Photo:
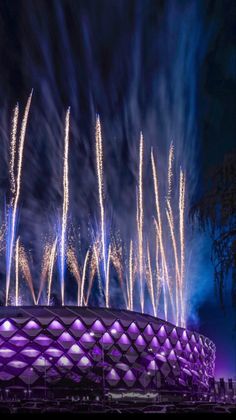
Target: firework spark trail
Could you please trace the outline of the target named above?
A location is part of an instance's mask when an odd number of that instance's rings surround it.
[[[82,283],[81,282],[81,278],[80,269],[77,260],[76,256],[75,251],[71,246],[67,251],[67,258],[68,266],[71,272],[75,278],[78,284]]]
[[[56,238],[51,248],[50,256],[49,260],[48,275],[48,284],[47,299],[47,303],[48,307],[50,305],[51,293],[52,282],[54,265],[56,254],[57,244],[58,238]]]
[[[179,325],[179,314],[183,312],[182,304],[180,301],[180,309],[179,306],[179,294],[181,297],[182,291],[182,285],[180,279],[180,271],[179,266],[180,266],[178,257],[177,246],[176,242],[174,225],[173,212],[171,202],[172,180],[173,174],[172,169],[174,158],[174,147],[172,141],[169,149],[168,172],[168,192],[166,200],[167,207],[166,212],[168,222],[170,231],[172,244],[173,248],[175,263],[175,274],[176,278],[175,281],[176,289],[175,293],[176,297],[176,324]]]
[[[4,241],[6,233],[6,224],[7,223],[3,222],[0,228],[0,254],[5,248],[5,241]]]
[[[130,311],[131,311],[131,304],[130,287],[130,281],[129,272],[128,275],[125,276],[125,280],[126,292],[126,309]]]
[[[85,258],[83,268],[82,279],[81,283],[80,300],[80,306],[82,306],[84,301],[84,288],[85,284],[86,272],[88,260],[90,254],[90,250],[88,248]]]
[[[172,169],[174,158],[174,147],[173,142],[171,142],[169,151],[168,164],[168,186],[167,199],[170,200],[172,188],[172,183],[173,173]]]
[[[85,304],[87,307],[89,300],[93,284],[95,277],[95,273],[96,275],[98,265],[97,264],[97,260],[96,255],[94,251],[94,247],[95,248],[93,245],[93,250],[90,263],[90,270],[89,283],[88,287],[87,296],[85,299]]]
[[[129,256],[129,288],[130,306],[130,310],[133,310],[133,289],[134,283],[133,278],[134,280],[133,273],[133,243],[131,239],[130,243]]]
[[[111,246],[109,243],[108,253],[107,268],[106,279],[105,296],[106,303],[106,307],[109,308],[109,293],[110,277],[110,270],[111,250]]]
[[[156,303],[157,313],[158,311],[159,303],[162,286],[161,281],[160,271],[159,264],[159,245],[158,236],[156,233],[156,246],[155,253],[156,271]]]
[[[136,194],[136,216],[137,230],[139,233],[139,216],[140,218],[139,213],[139,198],[138,193],[138,189],[137,187]]]
[[[140,136],[139,159],[139,173],[138,192],[138,196],[137,219],[138,242],[139,264],[139,269],[140,291],[140,297],[141,311],[143,314],[144,310],[144,303],[143,270],[143,216],[144,218],[143,211],[143,136],[141,132]]]
[[[99,197],[100,215],[101,230],[102,242],[102,251],[104,267],[104,273],[106,279],[107,264],[106,259],[105,236],[105,216],[103,199],[104,195],[103,188],[103,158],[102,141],[101,128],[100,119],[97,115],[96,124],[96,160],[97,168],[98,190]]]
[[[93,245],[94,254],[96,259],[97,269],[98,279],[98,283],[100,295],[102,297],[104,296],[102,283],[101,278],[99,264],[99,244],[98,242]]]
[[[164,309],[165,319],[167,322],[168,312],[168,307],[166,289],[166,284],[165,280],[166,276],[166,269],[165,254],[164,254],[162,245],[160,241],[160,233],[158,224],[155,218],[154,220],[154,224],[155,222],[157,240],[156,240],[160,245],[161,264],[161,273],[162,285],[164,301]]]
[[[158,185],[157,174],[155,162],[153,152],[153,150],[151,150],[151,157],[152,169],[154,188],[155,197],[155,201],[157,216],[157,220],[160,232],[161,234],[162,232],[161,216],[159,199]]]
[[[185,177],[183,172],[180,168],[179,195],[179,222],[180,244],[180,285],[181,283],[180,298],[182,311],[181,316],[181,326],[185,326],[185,306],[183,293],[184,285],[184,281],[185,259],[185,253],[184,232],[184,221],[185,199]]]
[[[116,244],[115,246],[114,243],[111,246],[111,254],[110,258],[113,264],[113,265],[116,270],[118,275],[118,279],[120,284],[121,289],[123,285],[123,278],[122,265],[120,260],[120,256],[117,251]]]
[[[172,209],[169,200],[167,200],[167,206],[166,213],[170,231],[171,238],[173,249],[175,262],[176,286],[176,325],[179,325],[179,293],[181,293],[180,287],[181,289],[180,278],[179,265],[177,248],[175,234],[174,229],[174,225]]]
[[[153,283],[153,279],[151,263],[150,252],[149,246],[147,243],[147,277],[148,281],[147,283],[151,299],[153,309],[153,313],[156,318],[157,313],[156,310],[155,299]]]
[[[21,181],[22,165],[24,146],[25,137],[28,119],[29,112],[31,103],[32,95],[33,92],[31,92],[26,105],[23,119],[21,127],[19,147],[18,158],[18,163],[16,183],[16,187],[15,196],[13,200],[12,209],[11,219],[8,226],[9,230],[9,243],[7,247],[7,267],[6,272],[7,270],[6,277],[6,307],[8,304],[9,292],[12,260],[13,250],[14,245],[15,233],[16,220],[18,204],[20,193]]]
[[[19,108],[18,104],[17,104],[14,109],[13,115],[12,126],[11,136],[10,155],[10,165],[9,163],[10,170],[9,168],[10,176],[11,192],[14,198],[15,190],[15,167],[16,149],[17,129],[19,112]]]
[[[169,152],[168,165],[168,191],[166,199],[167,208],[166,211],[167,218],[170,231],[171,239],[173,248],[175,263],[175,284],[176,312],[176,324],[179,325],[179,300],[180,286],[181,288],[180,281],[179,265],[177,247],[176,242],[174,225],[173,212],[171,202],[172,183],[173,173],[172,169],[174,158],[174,147],[171,141]]]
[[[66,241],[67,223],[67,219],[69,203],[69,192],[68,169],[68,158],[69,138],[69,134],[70,112],[70,108],[68,108],[66,116],[65,126],[64,147],[64,160],[63,183],[63,200],[62,223],[61,230],[60,253],[60,265],[61,287],[61,293],[62,305],[64,305],[64,297],[65,281],[64,277],[65,273],[65,255]]]
[[[128,279],[126,276],[126,297],[127,295],[126,302],[127,300],[126,308],[127,310],[131,310],[130,292],[129,276]]]
[[[18,306],[19,304],[19,240],[20,238],[18,237],[16,242],[15,251],[15,306]]]
[[[77,283],[77,304],[79,307],[80,299],[81,279],[80,269],[78,264],[76,256],[75,251],[71,246],[67,251],[67,258],[68,266],[70,271],[73,275]]]
[[[43,255],[41,272],[40,279],[40,285],[37,300],[37,304],[38,304],[46,281],[47,273],[48,273],[50,257],[52,245],[48,243],[47,243],[44,248],[44,252]]]
[[[138,242],[138,246],[137,255],[135,255],[135,267],[133,271],[133,276],[137,276],[139,279],[140,281],[139,268],[139,238],[140,224],[139,207],[138,190],[137,188],[136,195],[136,220],[137,226]],[[133,243],[132,245],[132,254],[133,252]],[[141,301],[140,302],[141,304]]]
[[[24,277],[27,282],[30,289],[34,304],[36,305],[37,303],[34,290],[32,277],[30,271],[27,255],[23,246],[24,245],[19,245],[19,265],[21,269],[22,273]]]
[[[157,215],[157,221],[155,220],[156,229],[158,236],[160,248],[161,257],[162,265],[162,275],[164,272],[164,276],[165,280],[163,284],[163,288],[165,305],[165,319],[167,320],[168,313],[167,312],[167,304],[166,289],[165,284],[166,282],[167,286],[170,297],[172,307],[173,315],[175,314],[174,306],[173,295],[170,284],[168,271],[165,254],[163,243],[162,234],[162,226],[160,206],[159,197],[158,185],[158,181],[156,167],[154,158],[153,154],[153,150],[151,150],[151,158],[153,178],[155,198],[156,209]]]
[[[118,278],[120,286],[125,302],[125,303],[127,307],[127,297],[125,291],[125,287],[123,279],[123,274],[122,255],[122,248],[121,244],[118,248],[117,246],[114,242],[111,247],[111,253],[110,258],[113,265],[118,275]]]

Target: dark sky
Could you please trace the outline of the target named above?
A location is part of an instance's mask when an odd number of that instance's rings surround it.
[[[109,216],[128,235],[133,229],[132,221],[124,225],[123,220],[135,212],[135,179],[137,168],[137,146],[139,131],[143,130],[147,146],[159,147],[160,155],[164,159],[171,139],[176,142],[176,156],[188,173],[190,203],[204,190],[204,181],[210,168],[221,161],[224,155],[235,147],[236,120],[235,115],[236,82],[235,77],[235,27],[236,5],[234,0],[172,0],[168,1],[154,0],[63,0],[0,0],[0,59],[1,161],[0,185],[2,199],[8,195],[9,183],[7,172],[7,136],[12,108],[18,100],[22,109],[32,88],[34,89],[25,156],[20,224],[25,242],[32,248],[39,237],[47,233],[48,225],[43,222],[46,213],[50,223],[61,201],[61,186],[60,181],[63,126],[66,109],[71,106],[71,132],[73,152],[70,157],[71,193],[71,219],[76,220],[79,208],[82,240],[86,243],[85,234],[88,227],[88,215],[94,218],[97,197],[94,189],[93,130],[96,112],[101,115],[105,140],[105,158],[106,188],[110,203]],[[201,249],[204,254],[196,257],[199,265],[196,270],[200,279],[209,276],[194,299],[195,315],[199,314],[197,327],[215,340],[219,350],[217,374],[235,375],[235,355],[232,336],[235,319],[230,309],[225,316],[220,309],[213,287],[213,275],[209,260],[208,243],[201,239]],[[149,190],[150,178],[144,186]],[[147,209],[147,220],[152,211]]]

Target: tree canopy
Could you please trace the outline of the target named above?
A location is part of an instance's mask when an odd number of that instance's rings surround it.
[[[211,170],[207,178],[204,188],[204,192],[201,198],[191,209],[191,216],[198,221],[201,229],[210,231],[212,239],[212,261],[214,265],[215,277],[216,282],[219,293],[221,303],[224,304],[224,289],[226,279],[232,278],[232,304],[236,309],[236,150],[230,154],[224,156],[223,163]]]

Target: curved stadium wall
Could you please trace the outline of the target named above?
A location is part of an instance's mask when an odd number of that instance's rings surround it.
[[[173,390],[195,389],[197,391],[206,390],[210,379],[214,374],[215,346],[209,339],[197,333],[173,325],[160,319],[151,316],[129,311],[98,308],[64,306],[66,307],[0,307],[0,387],[12,389],[37,388],[46,386],[50,389],[62,387],[77,389],[82,388],[98,388],[102,386],[110,390],[159,390],[166,388]]]

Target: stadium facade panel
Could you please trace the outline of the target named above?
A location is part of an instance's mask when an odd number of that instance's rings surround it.
[[[199,391],[208,389],[209,379],[214,376],[215,353],[215,346],[211,340],[198,333],[174,325],[152,316],[129,311],[86,307],[44,307],[40,306],[28,307],[0,307],[0,387],[17,388],[47,386],[51,388],[64,385],[68,387],[90,387],[95,388],[100,386],[106,389],[135,390],[160,390],[166,388],[176,390],[191,388]]]

